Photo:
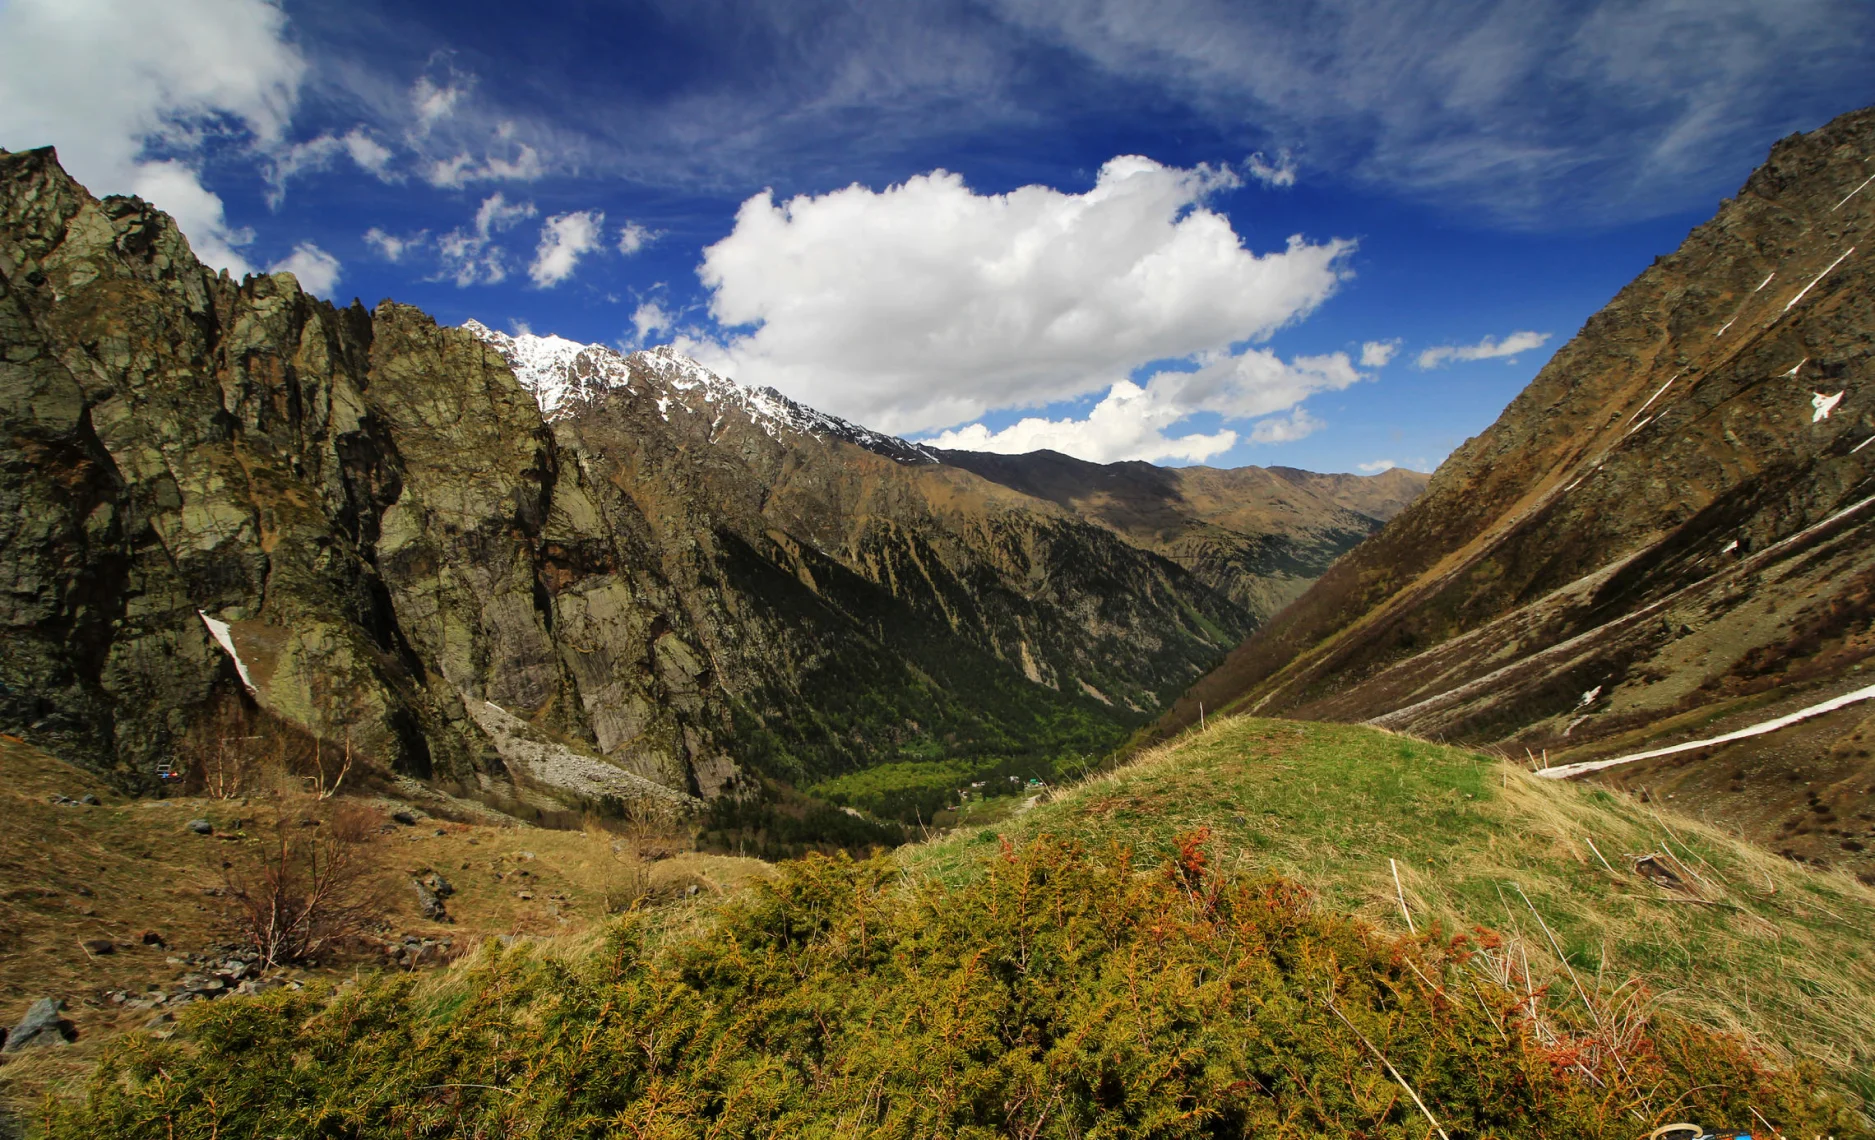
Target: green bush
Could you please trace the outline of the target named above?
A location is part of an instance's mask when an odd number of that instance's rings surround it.
[[[47,1106],[50,1137],[833,1137],[1429,1137],[1432,1128],[1386,1063],[1405,1079],[1451,1137],[1636,1137],[1672,1119],[1750,1128],[1754,1109],[1792,1135],[1853,1134],[1848,1116],[1818,1098],[1810,1072],[1773,1072],[1739,1043],[1669,1020],[1624,1026],[1617,1048],[1599,1014],[1491,984],[1473,958],[1488,953],[1489,936],[1395,939],[1318,909],[1300,887],[1210,874],[1201,837],[1189,837],[1173,861],[1141,869],[1125,850],[1093,853],[1049,838],[987,852],[988,872],[965,885],[907,884],[892,859],[810,858],[733,904],[700,932],[659,934],[642,915],[619,924],[598,949],[566,961],[523,943],[505,952],[492,945],[439,982],[385,977],[321,995],[282,993],[197,1006],[174,1041],[134,1036],[108,1051],[82,1102]]]

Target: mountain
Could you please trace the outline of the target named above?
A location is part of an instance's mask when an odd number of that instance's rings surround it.
[[[668,348],[634,353],[470,326],[448,329],[407,305],[337,308],[302,292],[290,273],[232,279],[204,270],[168,217],[133,198],[94,199],[45,150],[0,155],[0,495],[0,640],[0,729],[140,786],[228,751],[228,702],[258,709],[276,747],[366,758],[372,767],[500,805],[545,810],[612,799],[678,804],[744,794],[763,776],[801,784],[889,762],[1102,753],[1217,662],[1257,621],[1237,578],[1199,574],[1172,532],[1151,541],[1069,506],[978,475],[925,449],[721,378]],[[1364,533],[1365,518],[1333,506],[1327,532]],[[1210,511],[1240,543],[1252,524],[1219,504]],[[1288,488],[1291,477],[1214,471],[1213,477]]]
[[[937,450],[940,460],[1072,511],[1140,547],[1166,556],[1263,622],[1282,609],[1337,559],[1397,514],[1423,490],[1429,476],[1397,467],[1373,476],[1313,473],[1285,467],[1222,470],[1200,466],[1164,468],[1141,462],[1095,464],[1051,451],[1013,455]]]
[[[1490,428],[1458,449],[1436,472],[1426,492],[1187,693],[1153,731],[1162,736],[1197,720],[1197,707],[1372,724],[1482,745],[1555,765],[1608,760],[1682,744],[1680,752],[1604,768],[1600,777],[1694,806],[1794,856],[1868,867],[1875,798],[1871,706],[1855,700],[1778,730],[1701,747],[1694,745],[1864,691],[1875,631],[1875,410],[1871,220],[1875,222],[1875,110],[1859,111],[1780,142],[1736,196],[1594,315]]]

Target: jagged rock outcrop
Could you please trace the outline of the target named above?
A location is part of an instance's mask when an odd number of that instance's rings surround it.
[[[690,633],[681,605],[623,549],[609,603],[562,614],[544,584],[553,541],[613,546],[617,538],[565,478],[552,434],[503,359],[475,338],[397,304],[339,310],[302,292],[290,275],[256,276],[238,284],[204,270],[167,217],[135,199],[94,200],[43,151],[0,156],[0,411],[4,421],[0,581],[8,583],[0,623],[0,721],[12,730],[137,782],[169,755],[217,691],[242,685],[262,708],[322,739],[341,740],[396,770],[480,791],[512,778],[462,702],[481,699],[543,719],[612,764],[676,788],[709,795],[734,778],[736,765],[717,740],[730,723],[724,706],[686,708],[651,664],[658,638]],[[554,629],[606,620],[621,664],[601,686],[582,686],[582,665]],[[600,740],[584,726],[627,722],[634,731]]]
[[[1376,723],[1570,763],[1712,738],[1870,685],[1863,663],[1875,645],[1875,383],[1875,243],[1875,109],[1781,141],[1739,194],[1598,312],[1486,432],[1462,446],[1436,473],[1427,492],[1187,694],[1157,728],[1164,734],[1196,719],[1197,706]],[[1706,810],[1797,856],[1867,864],[1875,791],[1868,704],[1854,704],[1782,731],[1610,768],[1603,775]]]

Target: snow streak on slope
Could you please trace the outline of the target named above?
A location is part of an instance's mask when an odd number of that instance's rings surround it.
[[[935,463],[938,459],[927,450],[902,439],[877,432],[799,404],[771,388],[750,388],[718,375],[667,345],[626,355],[604,345],[582,344],[562,337],[525,334],[510,336],[470,319],[463,327],[497,350],[508,361],[521,385],[533,394],[549,421],[572,413],[577,405],[616,390],[655,399],[661,417],[668,420],[673,401],[692,408],[699,402],[715,409],[717,416],[740,413],[777,441],[787,433],[854,444],[902,463]]]

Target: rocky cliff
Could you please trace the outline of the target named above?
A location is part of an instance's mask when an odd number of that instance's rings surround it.
[[[1875,645],[1875,447],[1875,300],[1870,222],[1875,219],[1875,111],[1861,111],[1780,143],[1738,194],[1596,314],[1485,433],[1463,445],[1434,475],[1428,491],[1183,698],[1157,729],[1170,732],[1195,719],[1197,705],[1326,719],[1365,720],[1426,735],[1487,744],[1554,764],[1606,759],[1724,736],[1868,687],[1863,661]],[[1798,856],[1866,863],[1875,782],[1867,704],[1853,703],[1776,731],[1605,768],[1603,775],[1709,811]]]
[[[891,759],[1102,750],[1200,675],[1255,625],[1242,591],[1165,542],[947,463],[921,448],[716,377],[669,350],[635,353],[437,324],[408,306],[338,309],[301,291],[288,273],[234,280],[205,271],[167,217],[134,198],[93,199],[44,151],[0,155],[0,584],[0,729],[146,785],[218,705],[237,695],[310,739],[355,751],[383,768],[505,804],[720,797],[764,774],[802,781]]]

